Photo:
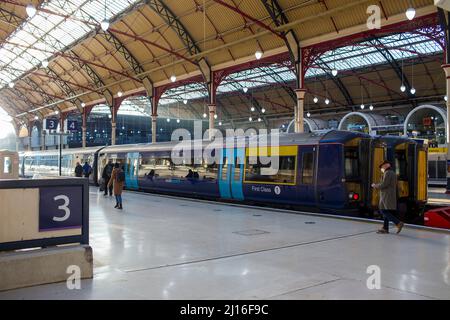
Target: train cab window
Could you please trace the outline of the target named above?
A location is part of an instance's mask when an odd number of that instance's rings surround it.
[[[345,148],[345,178],[348,180],[357,180],[360,178],[359,167],[359,156],[358,149],[356,148]]]
[[[403,151],[399,151],[395,153],[395,167],[396,173],[399,179],[402,180],[406,180],[408,179],[407,170],[407,164],[406,153]]]
[[[305,152],[307,153],[303,153],[302,160],[302,174],[301,172],[302,177],[301,182],[302,180],[302,184],[312,184],[313,182],[313,176],[314,158],[314,154],[311,152]]]
[[[272,163],[265,164],[261,163],[259,156],[257,159],[257,163],[250,163],[250,157],[246,156],[245,183],[261,183],[294,185],[296,180],[296,156],[279,156],[279,168],[273,175],[268,175],[264,172],[263,168],[269,169],[272,167]]]

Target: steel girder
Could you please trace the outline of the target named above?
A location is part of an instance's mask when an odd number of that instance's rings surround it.
[[[259,70],[265,74],[270,77],[275,81],[281,85],[289,95],[294,102],[295,104],[297,101],[297,97],[295,92],[294,91],[283,78],[276,73],[274,72],[268,72],[263,68],[259,68]]]
[[[141,65],[137,60],[125,46],[116,36],[109,32],[103,32],[102,34],[105,39],[114,46],[116,50],[120,53],[132,68],[135,74],[139,74],[145,72],[145,71]]]
[[[194,40],[183,24],[179,21],[177,17],[162,1],[158,0],[145,0],[148,6],[162,17],[165,22],[175,31],[191,55],[199,54],[201,51],[196,44]]]
[[[347,89],[341,80],[337,77],[332,76],[331,79],[333,81],[344,97],[346,101],[349,106],[354,106],[355,104],[352,98]],[[320,58],[317,58],[317,62],[324,66],[325,66],[326,69],[331,69],[327,63]]]
[[[23,19],[11,12],[5,9],[0,7],[0,20],[4,21],[7,23],[12,25],[16,27],[20,26],[20,24],[25,20]]]
[[[445,60],[447,64],[450,63],[450,13],[446,11],[445,12],[442,8],[438,8],[438,13],[439,23],[444,31],[445,35],[445,50],[446,54],[445,56]]]
[[[66,95],[71,96],[75,96],[76,94],[74,90],[68,85],[66,81],[65,81],[54,71],[49,67],[48,67],[44,69],[46,70],[44,71],[48,74],[47,75],[51,76],[58,86]],[[80,105],[71,100],[70,102],[74,104],[80,112],[82,111],[81,106],[81,100],[77,97],[76,100]]]
[[[261,0],[261,1],[269,14],[274,24],[278,27],[289,23],[289,21],[282,9],[277,0]],[[301,59],[299,56],[296,60],[296,57],[300,55],[294,51],[288,38],[285,38],[284,41],[290,53],[291,59],[294,65],[299,62],[297,59]],[[286,35],[291,32],[293,40],[298,44],[298,40],[295,34],[292,29],[287,32],[283,33]]]
[[[261,112],[262,108],[258,100],[253,97],[253,95],[247,92],[244,95],[250,102],[260,114],[266,126],[268,126],[268,122],[266,117],[264,113]],[[233,86],[239,94],[244,87],[239,83],[237,82],[230,82],[229,85]]]
[[[410,91],[412,87],[411,86],[409,81],[397,61],[392,55],[388,49],[384,48],[383,47],[382,49],[383,45],[377,38],[374,38],[369,42],[374,43],[374,46],[376,49],[383,57],[389,64],[394,70],[399,79],[402,81],[406,88],[408,97],[410,98],[414,98],[414,94],[413,96]]]

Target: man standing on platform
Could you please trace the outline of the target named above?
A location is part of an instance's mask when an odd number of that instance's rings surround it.
[[[102,174],[103,183],[104,191],[104,195],[107,196],[108,194],[108,189],[109,191],[109,195],[112,196],[113,187],[112,185],[108,186],[109,181],[110,181],[113,170],[113,165],[112,160],[109,160],[107,165],[104,168]]]
[[[384,217],[384,227],[376,232],[382,234],[389,234],[389,222],[392,221],[397,227],[397,234],[400,233],[404,225],[395,215],[397,208],[397,177],[396,173],[392,170],[390,162],[385,161],[379,166],[383,174],[381,183],[377,184],[372,184],[372,187],[379,190],[380,192],[379,208]]]

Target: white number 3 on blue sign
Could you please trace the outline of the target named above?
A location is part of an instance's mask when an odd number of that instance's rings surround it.
[[[55,201],[62,200],[64,200],[64,204],[59,206],[58,207],[59,210],[63,210],[65,213],[66,214],[62,217],[58,217],[54,216],[53,219],[53,221],[60,222],[66,221],[70,216],[70,210],[68,207],[70,202],[69,198],[65,195],[59,195],[55,197],[54,198]]]

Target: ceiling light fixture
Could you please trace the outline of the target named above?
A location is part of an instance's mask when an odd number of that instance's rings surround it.
[[[252,117],[249,117],[249,122],[252,122],[253,121]]]
[[[365,105],[363,104],[362,103],[360,107],[362,110],[365,109]]]
[[[170,118],[167,118],[166,122],[167,121],[169,123],[171,121]]]
[[[253,112],[255,111],[255,107],[253,105],[251,108],[252,113]]]
[[[255,56],[257,60],[261,59],[263,54],[262,51],[258,50],[255,52]]]
[[[248,88],[246,87],[244,87],[243,90],[244,93],[247,93],[248,92]]]
[[[105,32],[108,30],[110,25],[108,20],[106,19],[104,19],[101,23],[100,25],[102,30]]]
[[[36,14],[37,10],[36,9],[32,4],[28,4],[26,7],[26,11],[27,15],[31,18],[32,17]]]
[[[173,84],[176,80],[178,78],[174,75],[173,74],[170,78],[171,82],[173,82]]]
[[[333,69],[332,72],[332,74],[335,78],[338,74],[338,70],[337,69]]]
[[[319,100],[317,97],[313,97],[315,98],[313,100],[315,104],[317,104]]]
[[[372,105],[370,105],[369,109],[372,111],[374,108],[374,106]]]
[[[330,100],[328,98],[325,100],[325,104],[328,105],[330,104]]]
[[[184,99],[183,102],[185,105],[189,102],[188,101],[187,99]]]
[[[415,95],[416,91],[416,90],[413,86],[410,91],[412,95]]]
[[[405,92],[406,90],[406,86],[402,84],[402,86],[400,88],[401,92]]]
[[[413,20],[416,14],[416,10],[412,7],[411,7],[407,9],[406,14],[406,15],[409,20]]]
[[[308,119],[311,115],[310,112],[308,112],[307,115]]]
[[[263,120],[260,118],[258,118],[258,122],[261,122]]]
[[[83,108],[87,105],[83,102],[81,104],[82,109]]]
[[[206,118],[207,116],[207,114],[205,112],[203,115],[203,118]]]
[[[220,120],[218,124],[220,126],[222,126],[222,122]]]
[[[265,113],[266,111],[265,107],[264,109],[263,107],[261,110],[262,113]]]
[[[123,94],[120,90],[117,95],[119,96],[117,97],[122,97]]]

